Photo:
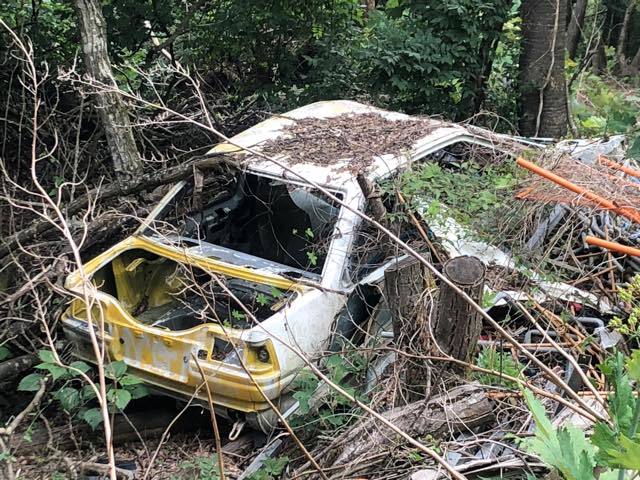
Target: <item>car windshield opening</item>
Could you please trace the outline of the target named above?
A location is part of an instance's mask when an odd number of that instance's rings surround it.
[[[211,175],[202,179],[201,187],[195,189],[193,180],[186,184],[152,221],[145,234],[159,237],[166,241],[173,242],[180,241],[188,247],[196,245],[211,244],[313,274],[321,274],[330,241],[334,232],[339,209],[337,204],[314,188],[250,173],[239,173],[229,176]]]

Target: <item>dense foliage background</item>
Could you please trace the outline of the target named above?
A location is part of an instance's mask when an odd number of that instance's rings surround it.
[[[153,33],[176,60],[196,71],[212,94],[225,99],[224,104],[240,105],[249,97],[258,97],[261,107],[275,112],[320,99],[357,98],[387,107],[414,113],[438,114],[458,121],[486,109],[516,124],[517,72],[521,40],[519,12],[520,0],[454,0],[442,3],[422,0],[388,0],[367,11],[355,0],[266,1],[165,1],[110,0],[102,2],[112,62],[118,67],[120,86],[139,91],[147,87],[133,68],[144,70],[160,85],[162,95],[169,100],[181,95],[176,77],[167,71],[167,60],[150,40]],[[31,2],[11,1],[0,4],[0,15],[11,28],[33,41],[36,58],[52,72],[83,64],[75,10],[69,2],[43,0]],[[602,30],[606,64],[599,74],[622,73],[616,65],[618,37],[629,0],[589,1],[578,57],[582,59],[593,45],[590,30]],[[633,11],[624,53],[631,60],[640,45],[640,12]],[[14,60],[6,54],[0,81],[8,92],[16,86],[10,70]],[[8,54],[6,31],[1,33],[0,48]],[[574,69],[582,62],[579,58],[569,67]]]
[[[271,112],[282,112],[316,100],[350,98],[409,113],[437,115],[457,121],[468,120],[503,132],[518,133],[518,121],[523,112],[520,94],[523,75],[519,61],[523,49],[521,0],[452,0],[444,3],[421,0],[392,0],[363,4],[355,0],[265,1],[196,0],[192,1],[110,0],[101,2],[111,61],[118,87],[144,98],[158,97],[169,107],[197,118],[202,115],[190,84],[173,69],[178,63],[188,69],[202,88],[211,118],[224,133],[233,134],[253,124]],[[0,16],[7,26],[32,43],[44,94],[44,111],[50,115],[40,132],[44,142],[59,141],[58,157],[40,166],[44,183],[53,188],[70,176],[68,157],[74,155],[84,171],[110,175],[110,157],[95,106],[95,92],[73,75],[85,73],[77,11],[72,2],[55,0],[11,1],[0,3]],[[567,54],[564,68],[568,89],[569,135],[578,136],[636,133],[640,102],[636,90],[640,65],[640,13],[631,0],[579,0],[567,3],[567,26],[582,1],[586,12],[579,22],[580,35],[572,58]],[[5,27],[0,30],[0,108],[4,112],[2,156],[17,176],[28,171],[28,129],[23,128],[31,97],[22,84],[21,63]],[[189,125],[158,128],[154,109],[127,101],[140,154],[145,159],[172,163],[203,151],[218,139]],[[619,40],[625,18],[627,24],[624,43]],[[81,156],[70,150],[82,145]]]

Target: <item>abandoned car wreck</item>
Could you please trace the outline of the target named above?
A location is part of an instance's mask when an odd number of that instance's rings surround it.
[[[67,279],[66,287],[78,295],[63,316],[64,330],[80,358],[93,360],[91,325],[103,325],[108,358],[122,361],[151,387],[180,399],[195,396],[205,405],[206,393],[196,390],[206,376],[217,413],[267,431],[277,423],[269,404],[275,402],[283,412],[296,403],[292,395],[295,378],[307,363],[374,328],[389,337],[390,317],[380,286],[386,270],[397,264],[401,254],[366,223],[357,212],[375,213],[376,207],[392,211],[403,198],[392,193],[372,193],[423,161],[461,168],[471,150],[485,153],[486,158],[513,158],[525,149],[542,147],[531,141],[497,135],[484,130],[392,113],[349,101],[329,101],[312,104],[269,119],[214,147],[209,154],[235,160],[224,174],[206,168],[172,187],[134,234],[89,261]],[[401,237],[422,242],[444,239],[433,254],[451,258],[473,255],[483,261],[476,273],[482,278],[487,267],[513,268],[509,257],[487,244],[467,241],[452,220],[434,227],[425,236],[410,222]],[[322,122],[332,120],[340,132],[350,131],[359,139],[338,134],[323,139]],[[567,287],[556,295],[569,300],[589,298],[589,294]],[[83,274],[92,280],[89,309],[83,292]],[[472,280],[477,301],[483,296],[482,284]],[[243,149],[262,151],[278,164]],[[547,282],[546,291],[563,286]],[[331,193],[329,197],[308,181]],[[496,297],[492,306],[505,305]]]

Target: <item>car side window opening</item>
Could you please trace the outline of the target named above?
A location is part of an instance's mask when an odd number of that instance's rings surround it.
[[[315,189],[263,176],[247,173],[239,173],[225,182],[218,178],[205,178],[201,192],[197,192],[192,183],[185,186],[156,218],[147,233],[160,235],[169,238],[177,236],[182,240],[193,240],[223,247],[284,265],[320,274],[339,213],[339,206]]]

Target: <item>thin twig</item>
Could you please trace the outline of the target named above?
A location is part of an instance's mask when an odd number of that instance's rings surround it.
[[[207,393],[212,426],[213,428],[218,460],[220,475],[220,480],[225,480],[222,447],[221,440],[214,408],[213,400],[208,381],[202,368],[196,356],[192,352],[191,355],[196,364],[199,371]]]

